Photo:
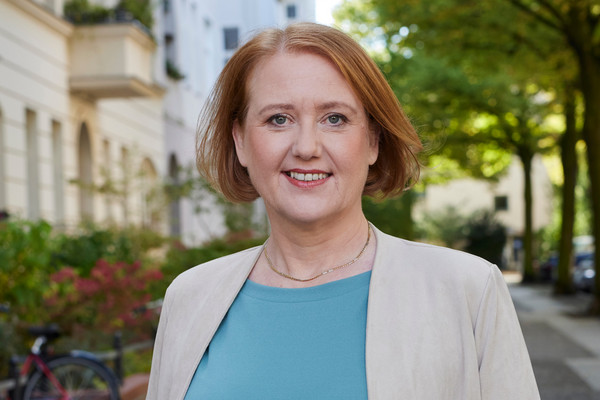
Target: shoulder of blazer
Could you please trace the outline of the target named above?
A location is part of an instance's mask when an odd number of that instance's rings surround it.
[[[401,277],[405,279],[431,279],[435,277],[451,282],[480,286],[486,284],[496,266],[483,258],[461,251],[433,245],[401,239],[376,230],[378,244],[373,276],[382,278],[394,276]]]
[[[262,250],[262,246],[257,246],[236,253],[215,259],[191,268],[177,276],[169,286],[165,297],[186,298],[188,302],[190,298],[196,297],[199,295],[206,296],[214,292],[228,288],[239,290],[243,284],[250,272]]]

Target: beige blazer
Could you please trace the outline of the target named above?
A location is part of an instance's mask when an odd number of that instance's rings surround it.
[[[520,327],[507,287],[497,267],[480,258],[464,253],[439,247],[401,240],[374,229],[377,241],[377,249],[370,283],[366,335],[366,374],[369,399],[438,400],[476,399],[493,400],[532,400],[540,398]],[[262,249],[256,247],[194,267],[177,277],[167,290],[156,338],[147,400],[183,400],[199,362],[224,316],[246,280]]]

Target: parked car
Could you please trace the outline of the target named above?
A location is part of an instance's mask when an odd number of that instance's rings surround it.
[[[558,256],[557,254],[553,253],[548,259],[539,266],[539,277],[542,282],[554,282],[557,276]]]
[[[594,287],[595,275],[594,253],[584,253],[576,256],[575,266],[573,274],[573,283],[576,289],[587,292],[592,292]]]
[[[595,272],[594,261],[594,252],[587,251],[585,252],[579,252],[575,255],[572,270],[572,278],[575,289],[588,292],[592,292],[594,285]],[[558,254],[552,254],[544,263],[540,264],[539,271],[540,279],[545,282],[555,282],[557,278]]]

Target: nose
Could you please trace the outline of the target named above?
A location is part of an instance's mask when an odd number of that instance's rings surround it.
[[[313,158],[317,158],[321,156],[322,146],[320,134],[314,125],[309,123],[310,124],[301,124],[296,131],[294,141],[292,148],[292,155],[305,160],[309,160]]]

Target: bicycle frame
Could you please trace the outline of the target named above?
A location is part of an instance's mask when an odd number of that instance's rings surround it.
[[[25,363],[19,375],[19,379],[26,377],[31,367],[32,362],[36,364],[36,365],[48,379],[61,395],[61,400],[69,400],[68,394],[64,388],[48,367],[39,355],[30,354],[27,358]]]
[[[64,388],[46,364],[41,355],[41,349],[48,340],[44,337],[38,337],[32,346],[32,350],[25,360],[19,373],[15,378],[15,389],[14,387],[15,398],[10,400],[21,400],[22,395],[20,383],[26,380],[28,374],[33,364],[41,371],[57,390],[61,396],[61,400],[69,400],[68,394]]]

